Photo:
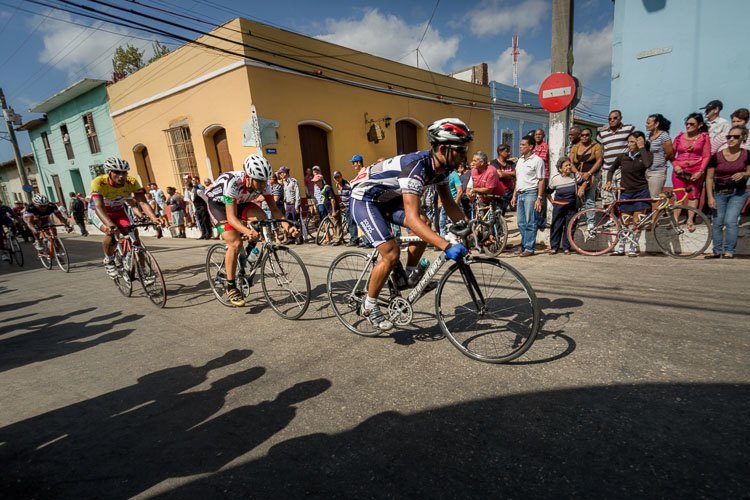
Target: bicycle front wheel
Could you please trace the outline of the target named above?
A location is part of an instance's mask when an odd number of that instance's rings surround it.
[[[156,260],[149,251],[143,250],[133,255],[136,260],[135,264],[139,279],[148,298],[156,307],[161,308],[165,306],[167,299],[167,291],[164,278]]]
[[[59,237],[55,237],[53,241],[55,255],[55,259],[59,267],[65,272],[69,272],[70,268],[68,255],[65,247],[62,241]]]
[[[677,258],[691,258],[701,254],[708,248],[712,238],[712,226],[707,216],[697,209],[692,207],[680,207],[679,210],[686,212],[680,216],[680,220],[676,220],[674,212],[678,208],[669,208],[661,211],[657,216],[652,230],[656,243],[665,254]],[[692,232],[688,226],[688,217],[691,213],[694,217],[694,226]]]
[[[476,360],[493,363],[504,363],[517,358],[527,351],[536,339],[540,325],[540,309],[534,290],[525,278],[514,268],[497,259],[474,258],[465,260],[462,272],[461,265],[455,264],[448,270],[440,281],[436,293],[436,314],[440,327],[452,344],[465,355]]]
[[[7,242],[11,260],[13,260],[19,267],[23,267],[24,263],[24,255],[21,247],[19,243],[17,238],[13,235],[9,235]]]
[[[121,294],[126,297],[130,297],[132,293],[132,284],[133,276],[130,269],[126,269],[122,266],[118,268],[118,276],[112,279]],[[116,252],[116,261],[122,262],[124,261],[121,246],[117,245],[115,252]]]
[[[567,228],[568,238],[573,248],[581,254],[595,256],[610,252],[617,242],[620,229],[620,224],[616,217],[603,209],[591,208],[578,212],[571,220]]]
[[[306,311],[309,305],[311,297],[311,287],[308,272],[302,260],[296,253],[284,246],[278,246],[267,251],[261,264],[261,284],[264,295],[268,303],[276,313],[284,319],[295,320],[300,318]]]
[[[502,214],[502,210],[496,210],[493,214],[493,223],[490,232],[492,239],[491,243],[485,247],[489,254],[493,256],[497,256],[501,254],[506,247],[508,236],[508,231],[507,224]]]
[[[317,230],[315,241],[316,245],[322,245],[324,241],[331,242],[333,238],[333,228],[332,223],[330,219],[326,218],[319,226]]]
[[[335,259],[328,270],[327,281],[327,292],[330,304],[336,316],[346,328],[356,334],[367,337],[373,337],[379,335],[380,331],[372,325],[361,313],[362,307],[367,296],[367,287],[370,270],[369,256],[359,252],[344,252]]]

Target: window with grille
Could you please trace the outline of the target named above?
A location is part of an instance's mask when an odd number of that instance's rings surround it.
[[[54,157],[53,157],[49,140],[47,132],[42,132],[41,137],[45,151],[47,160],[49,164],[54,164]]]
[[[173,169],[178,185],[182,185],[186,175],[193,177],[198,177],[198,172],[191,137],[191,133],[188,126],[177,126],[164,131],[166,135],[170,153]]]
[[[67,159],[71,160],[75,158],[73,150],[69,133],[66,125],[62,124],[60,127],[60,130],[67,157]]]
[[[99,153],[101,152],[101,150],[93,120],[93,116],[90,112],[83,115],[84,126],[90,149],[92,154]]]
[[[512,150],[514,144],[513,137],[514,139],[514,135],[512,131],[503,131],[502,134],[502,139],[501,143],[504,145],[510,146]]]

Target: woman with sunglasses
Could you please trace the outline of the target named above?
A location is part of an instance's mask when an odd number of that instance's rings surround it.
[[[727,147],[713,155],[708,163],[706,184],[708,205],[716,211],[713,221],[713,253],[704,257],[709,259],[722,258],[733,259],[735,253],[738,234],[738,219],[748,197],[747,182],[750,177],[750,151],[741,148],[741,144],[748,138],[748,131],[746,127],[733,126],[726,136]]]
[[[600,143],[593,141],[592,133],[590,129],[583,129],[580,133],[580,140],[572,147],[569,155],[569,159],[575,173],[580,174],[583,181],[576,192],[578,197],[584,199],[584,208],[595,208],[596,187],[598,184],[598,174],[603,162],[603,150]],[[590,214],[589,225],[593,226],[593,219],[595,215],[593,212],[587,215],[587,218]]]
[[[691,113],[685,120],[685,131],[678,134],[674,141],[674,150],[675,156],[672,161],[673,169],[672,177],[673,187],[677,189],[693,188],[687,193],[688,199],[687,203],[689,207],[697,208],[703,185],[705,172],[711,155],[711,144],[708,130],[701,113]],[[694,212],[688,212],[687,229],[691,232],[695,231],[694,218]],[[674,216],[679,219],[681,210],[677,209]]]
[[[656,198],[662,191],[666,180],[667,162],[673,158],[674,154],[673,142],[668,132],[670,128],[671,122],[662,115],[657,113],[649,116],[646,122],[646,129],[649,133],[648,138],[650,145],[650,151],[654,157],[651,168],[646,173],[646,177],[648,181],[650,196]]]

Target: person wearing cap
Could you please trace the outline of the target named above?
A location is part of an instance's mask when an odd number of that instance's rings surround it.
[[[717,152],[726,142],[726,135],[730,129],[730,124],[728,120],[719,116],[720,113],[723,108],[723,103],[719,100],[711,100],[706,105],[700,109],[704,110],[704,115],[706,119],[706,123],[711,141],[711,154]]]
[[[301,203],[301,199],[298,181],[293,177],[289,175],[289,168],[283,165],[278,171],[278,175],[283,185],[285,209],[285,216],[287,220],[294,221],[296,226],[299,218]],[[303,244],[303,238],[301,234],[296,239],[296,244]],[[295,240],[289,237],[283,244],[294,244]]]

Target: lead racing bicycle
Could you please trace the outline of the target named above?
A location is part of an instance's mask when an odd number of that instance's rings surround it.
[[[137,234],[137,228],[155,226],[153,222],[146,222],[138,221],[123,228],[124,236],[119,231],[115,231],[114,236],[116,242],[115,257],[115,264],[119,273],[113,280],[119,291],[126,297],[130,297],[133,290],[133,282],[138,279],[152,304],[159,308],[163,308],[167,300],[167,291],[164,277],[156,260],[143,244]]]
[[[311,297],[311,287],[308,273],[303,261],[297,254],[286,246],[274,243],[273,234],[281,222],[293,222],[282,219],[265,219],[249,223],[263,236],[259,251],[253,242],[247,248],[243,246],[239,253],[236,275],[237,288],[247,299],[251,288],[259,277],[263,293],[267,302],[276,313],[283,318],[293,320],[300,318],[307,310]],[[225,257],[227,248],[222,242],[209,248],[206,260],[206,272],[210,288],[219,302],[228,307],[234,307],[227,299]]]
[[[534,290],[522,274],[497,258],[476,257],[470,254],[463,259],[452,263],[439,280],[435,289],[435,314],[441,330],[461,353],[475,360],[492,363],[506,363],[524,354],[532,346],[540,327],[540,308]],[[376,249],[368,254],[352,251],[342,253],[331,264],[327,277],[327,294],[336,317],[353,333],[367,337],[373,337],[381,334],[362,314],[370,273],[379,256]],[[433,287],[432,280],[449,260],[442,251],[433,263],[428,267],[419,283],[404,296],[398,269],[391,274],[378,300],[379,306],[394,324],[403,327],[411,325],[414,315],[413,306]],[[466,240],[473,230],[475,221],[465,224],[456,224],[448,228],[455,240]],[[397,238],[398,244],[422,241],[417,235]]]

